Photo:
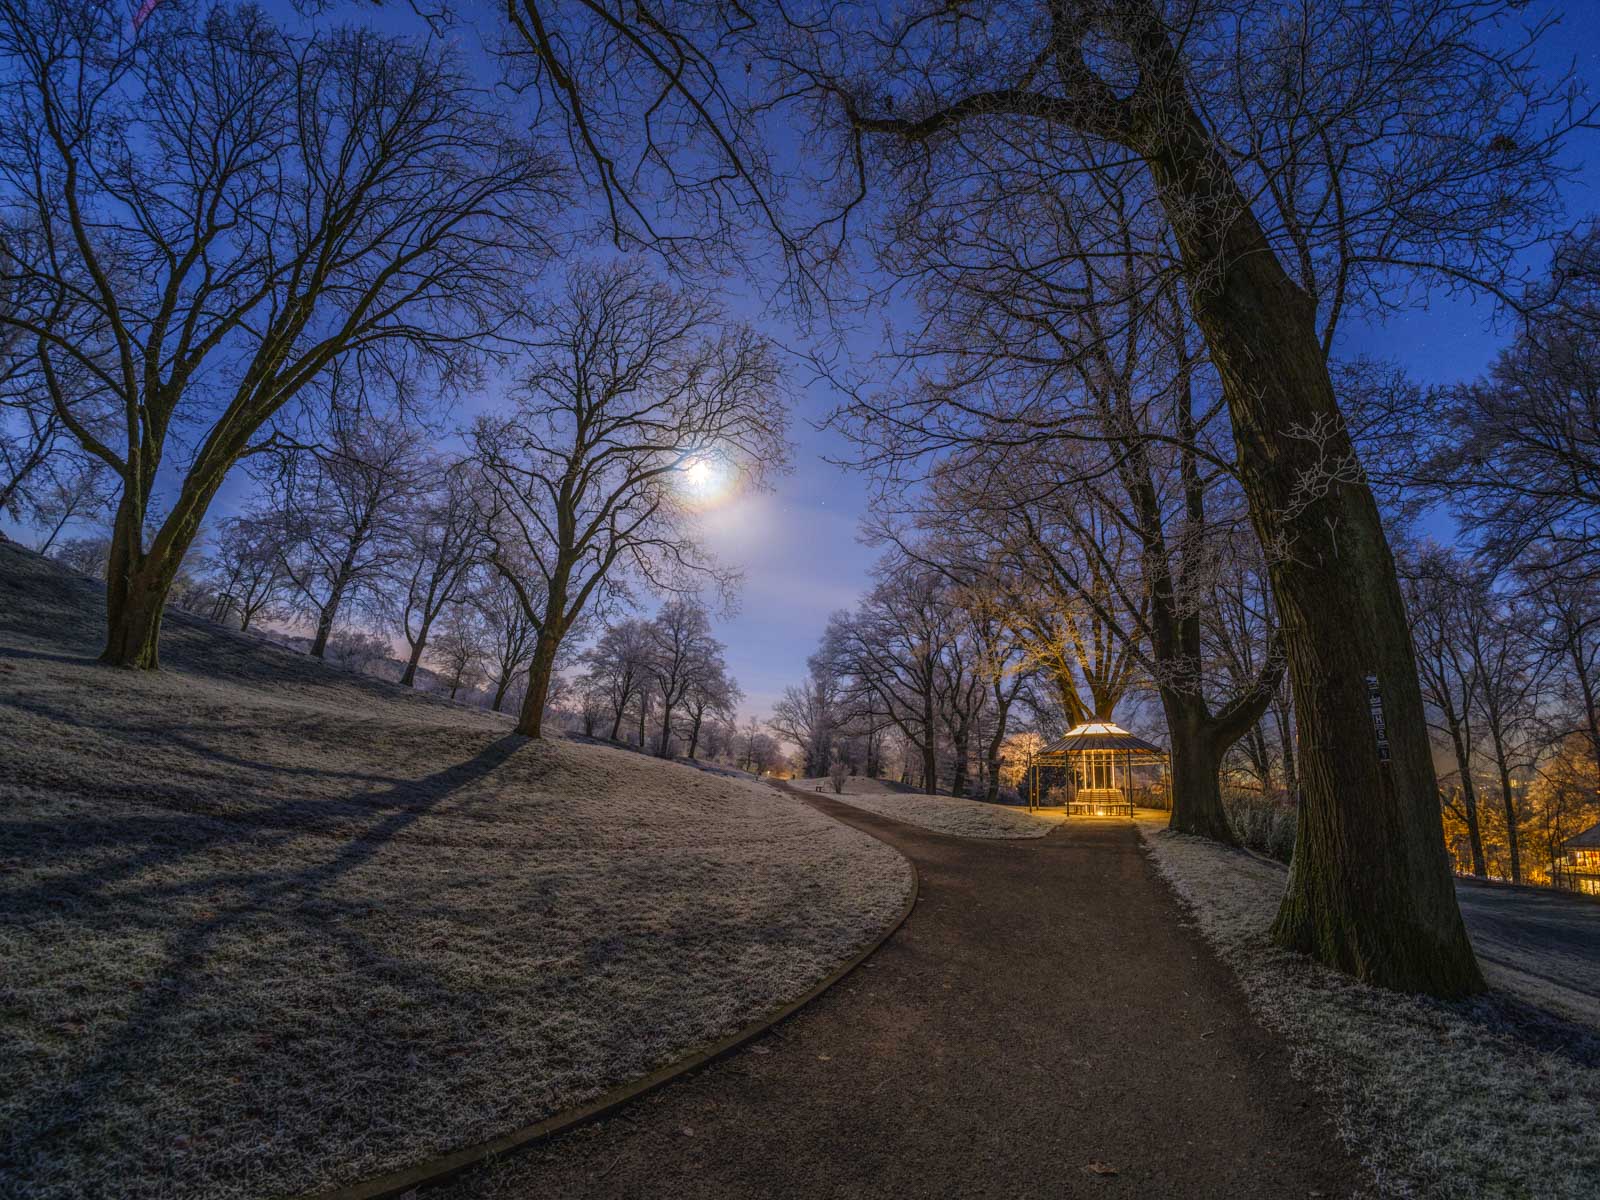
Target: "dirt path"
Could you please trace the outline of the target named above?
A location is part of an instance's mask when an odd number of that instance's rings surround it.
[[[861,968],[772,1034],[700,1073],[641,1100],[620,1115],[463,1177],[446,1191],[455,1196],[576,1197],[1228,1197],[1348,1196],[1357,1177],[1308,1090],[1289,1079],[1283,1050],[1252,1022],[1228,974],[1178,921],[1172,899],[1145,860],[1131,823],[1073,822],[1037,841],[975,841],[933,834],[820,797],[806,797],[825,813],[881,836],[913,858],[921,874],[920,901],[906,925]]]

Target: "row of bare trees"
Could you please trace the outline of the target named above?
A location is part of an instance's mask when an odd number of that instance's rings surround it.
[[[36,402],[118,481],[109,570],[106,663],[147,668],[157,665],[161,609],[214,497],[235,464],[295,441],[296,426],[338,405],[341,389],[443,390],[470,379],[504,344],[529,277],[551,254],[562,172],[466,75],[452,51],[423,42],[345,26],[303,35],[248,6],[174,3],[133,29],[120,3],[8,0],[0,9],[0,59],[10,81],[0,122],[0,186],[5,204],[0,264],[0,322],[23,355]]]
[[[512,84],[563,120],[573,176],[599,193],[616,241],[652,247],[680,269],[758,262],[753,237],[770,237],[797,310],[830,315],[881,299],[851,268],[866,259],[926,315],[903,341],[904,388],[867,390],[843,415],[867,452],[906,469],[983,441],[1060,453],[1058,417],[1029,408],[1078,374],[1076,414],[1113,424],[1071,431],[1108,446],[1141,547],[1161,538],[1143,578],[1162,703],[1200,757],[1232,736],[1282,658],[1299,722],[1300,839],[1275,938],[1376,983],[1452,996],[1481,987],[1443,853],[1434,766],[1400,585],[1373,491],[1358,459],[1335,351],[1342,327],[1450,285],[1523,302],[1516,266],[1559,217],[1564,142],[1595,112],[1576,88],[1540,76],[1536,52],[1549,26],[1522,22],[1521,0],[1310,0],[1287,10],[1276,0],[1009,0],[982,8],[931,0],[868,9],[826,1],[715,6],[672,0],[644,8],[521,0],[506,9],[505,65]],[[449,56],[364,32],[292,37],[251,12],[167,3],[134,34],[112,3],[5,0],[3,57],[25,82],[7,112],[0,168],[9,201],[0,318],[21,337],[61,423],[120,480],[106,660],[153,666],[160,604],[222,478],[238,457],[275,444],[268,419],[314,400],[336,359],[398,377],[447,377],[481,361],[506,328],[504,298],[546,253],[562,173],[454,76]],[[1196,472],[1221,471],[1259,549],[1282,645],[1226,692],[1186,674],[1197,643],[1186,597],[1199,593],[1171,492],[1149,507],[1136,445],[1191,446]],[[584,597],[580,519],[555,490],[549,511],[575,528],[525,597],[546,668]],[[1163,345],[1160,422],[1130,427],[1117,380],[1131,345],[1130,312]],[[178,428],[196,435],[166,518],[149,522],[151,491]],[[550,453],[511,430],[497,459],[509,497],[520,459]],[[531,520],[509,499],[502,515],[506,563]],[[1188,435],[1174,391],[1211,393]],[[1039,385],[1008,386],[1003,371],[1042,368]],[[626,529],[644,505],[601,521]],[[646,542],[672,560],[670,537]],[[1389,733],[1375,738],[1374,699]]]
[[[878,533],[899,545],[889,575],[856,614],[835,619],[831,635],[915,713],[911,744],[931,760],[936,741],[952,765],[966,756],[952,741],[961,719],[933,740],[934,663],[949,642],[917,605],[893,604],[930,576],[986,596],[1021,651],[1015,678],[1036,670],[1061,701],[1057,714],[1040,713],[1037,687],[1022,688],[1030,721],[1053,731],[1093,716],[1106,720],[1124,697],[1153,690],[1161,699],[1172,749],[1175,827],[1231,838],[1220,805],[1193,803],[1196,793],[1216,798],[1219,773],[1252,776],[1263,793],[1298,794],[1295,722],[1265,562],[1242,523],[1221,447],[1204,437],[1217,406],[1198,403],[1192,380],[1158,387],[1159,358],[1146,347],[1116,376],[1107,360],[1080,388],[1058,378],[1028,402],[1029,438],[1013,446],[991,405],[976,406],[973,432],[943,428],[944,458],[914,499],[886,491],[878,505]],[[1463,869],[1523,879],[1522,826],[1538,819],[1545,876],[1560,841],[1600,817],[1600,567],[1589,532],[1599,512],[1591,482],[1600,463],[1600,311],[1594,300],[1595,234],[1584,230],[1561,246],[1547,299],[1484,380],[1425,393],[1388,370],[1352,367],[1341,374],[1347,394],[1381,415],[1361,432],[1391,486],[1391,522],[1403,535],[1402,575],[1426,712],[1440,751],[1446,832],[1461,832]],[[779,729],[803,749],[817,743],[818,713],[838,712],[814,660],[812,678],[781,704]],[[1438,500],[1452,506],[1466,536],[1451,550],[1411,537],[1416,511]],[[912,394],[881,402],[871,415],[907,421],[950,413],[954,390],[930,402]],[[1190,705],[1229,714],[1223,736],[1196,752],[1184,714]],[[1163,437],[1150,417],[1176,393],[1188,417]],[[999,363],[1014,389],[1050,360],[1034,352],[1023,367]],[[1486,856],[1480,807],[1495,805],[1496,844]],[[1092,400],[1108,379],[1121,408]],[[1453,415],[1441,423],[1425,415],[1440,407]],[[1095,418],[1075,427],[1075,406]],[[1014,291],[1009,311],[1026,311]],[[953,790],[963,773],[946,770]]]
[[[161,616],[220,487],[242,462],[262,484],[262,503],[228,526],[219,545],[252,595],[275,581],[314,623],[313,652],[321,654],[350,607],[393,607],[416,666],[442,613],[464,614],[456,593],[471,564],[495,574],[533,634],[519,731],[538,736],[563,647],[587,615],[627,602],[640,587],[673,594],[732,583],[696,540],[689,471],[708,463],[750,488],[784,465],[786,412],[775,354],[765,338],[727,316],[710,293],[663,282],[637,261],[568,261],[561,288],[533,290],[553,252],[570,243],[560,207],[571,196],[565,173],[439,42],[340,26],[301,32],[249,6],[175,1],[132,29],[120,4],[9,0],[0,5],[0,58],[9,78],[0,119],[0,351],[5,352],[5,506],[44,513],[64,443],[115,479],[107,566],[107,664],[156,668]],[[455,465],[428,451],[425,421],[449,397],[488,380],[513,380],[505,408],[479,416]]]
[[[1425,502],[1442,503],[1465,534],[1453,547],[1418,538],[1401,557],[1424,697],[1446,765],[1443,776],[1447,826],[1460,836],[1463,869],[1520,881],[1533,874],[1549,878],[1560,842],[1600,818],[1600,229],[1581,227],[1557,246],[1549,279],[1535,289],[1514,337],[1483,379],[1427,397],[1439,417],[1407,439],[1410,450],[1395,465]],[[1531,834],[1540,842],[1536,862],[1525,843]]]
[[[608,623],[582,658],[585,669],[577,684],[584,733],[649,747],[663,757],[673,757],[680,744],[686,757],[727,757],[735,751],[736,738],[731,730],[743,692],[727,671],[724,645],[712,635],[709,613],[694,599],[681,597],[667,601],[651,621],[632,618]],[[762,770],[773,765],[765,755]]]
[[[1287,8],[1276,0],[1015,0],[981,8],[930,0],[870,9],[830,2],[707,6],[676,0],[641,9],[522,0],[511,11],[519,78],[565,116],[584,176],[602,192],[617,236],[655,243],[678,262],[725,261],[751,229],[775,236],[797,301],[849,303],[851,252],[860,250],[925,304],[927,338],[908,340],[910,369],[959,370],[973,340],[946,345],[941,328],[966,282],[991,271],[1049,280],[1050,319],[1027,318],[1050,361],[1090,366],[1123,301],[1148,314],[1172,306],[1214,386],[1229,433],[1226,462],[1266,567],[1299,728],[1297,775],[1304,801],[1293,873],[1274,931],[1277,941],[1370,981],[1451,996],[1483,986],[1457,907],[1443,841],[1432,752],[1395,562],[1341,402],[1334,351],[1343,326],[1413,302],[1431,287],[1466,287],[1518,300],[1520,251],[1549,233],[1559,213],[1565,139],[1593,122],[1594,107],[1569,80],[1541,77],[1536,51],[1550,25],[1524,21],[1521,0],[1313,0]],[[935,389],[933,421],[868,420],[864,442],[897,453],[905,441],[940,449],[945,416],[999,407],[1015,444],[1041,432],[1010,390],[970,404]],[[1241,710],[1196,708],[1179,694],[1200,743],[1226,740]],[[1105,288],[1089,280],[1129,250],[1140,269]],[[989,311],[1010,322],[1009,288],[984,288]],[[774,129],[797,133],[806,153],[785,153],[769,140]],[[1375,737],[1374,702],[1389,736]],[[986,306],[967,308],[979,329]]]
[[[578,642],[597,619],[632,602],[641,587],[669,595],[655,621],[610,624],[590,654],[591,682],[599,688],[601,656],[630,644],[617,712],[635,702],[641,730],[654,705],[662,753],[671,753],[676,719],[693,756],[706,718],[729,721],[740,692],[728,677],[705,610],[691,595],[708,581],[725,592],[737,581],[705,554],[695,535],[696,494],[686,468],[711,458],[752,486],[783,463],[785,415],[771,352],[747,327],[725,324],[709,302],[663,284],[636,262],[574,268],[538,327],[550,338],[529,347],[510,411],[482,415],[464,435],[466,450],[449,456],[432,448],[423,429],[402,411],[335,402],[323,438],[262,453],[252,463],[260,499],[221,524],[214,547],[177,576],[183,605],[248,627],[264,617],[291,616],[310,625],[310,654],[324,658],[336,630],[356,626],[403,641],[408,657],[399,682],[412,685],[426,656],[444,673],[451,692],[488,683],[497,711],[509,693],[522,697],[521,730],[537,736]]]

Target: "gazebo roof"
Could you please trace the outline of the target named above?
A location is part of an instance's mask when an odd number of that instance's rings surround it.
[[[1565,840],[1561,845],[1562,849],[1600,848],[1600,822]]]
[[[1165,750],[1136,736],[1109,721],[1083,723],[1075,727],[1040,752],[1040,757],[1066,754],[1090,750],[1115,750],[1165,757]]]

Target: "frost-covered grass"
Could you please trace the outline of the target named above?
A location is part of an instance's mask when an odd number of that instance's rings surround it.
[[[1256,1014],[1293,1046],[1297,1071],[1327,1095],[1345,1141],[1372,1168],[1381,1194],[1471,1200],[1494,1197],[1591,1198],[1600,1190],[1600,1032],[1545,1004],[1539,990],[1486,962],[1493,992],[1469,1003],[1445,1004],[1368,987],[1273,947],[1265,936],[1286,882],[1284,868],[1261,857],[1166,831],[1159,820],[1141,820],[1146,843],[1157,866],[1191,910],[1199,928],[1237,974]]]
[[[170,618],[162,673],[144,675],[96,666],[99,587],[0,545],[0,1196],[280,1197],[341,1184],[537,1120],[673,1060],[801,994],[898,915],[911,880],[895,852],[774,789],[612,749],[511,738],[504,720],[350,674],[177,615]]]
[[[926,795],[899,789],[895,785],[859,777],[852,777],[846,781],[844,794],[836,795],[828,779],[798,779],[792,785],[805,791],[813,791],[820,786],[824,795],[872,812],[943,834],[982,839],[1009,839],[1042,837],[1063,820],[1062,814],[1030,814],[1026,810],[962,798]]]

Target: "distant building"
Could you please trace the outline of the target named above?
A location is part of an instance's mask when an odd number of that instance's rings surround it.
[[[1600,822],[1561,843],[1555,883],[1559,887],[1592,895],[1600,895]]]

